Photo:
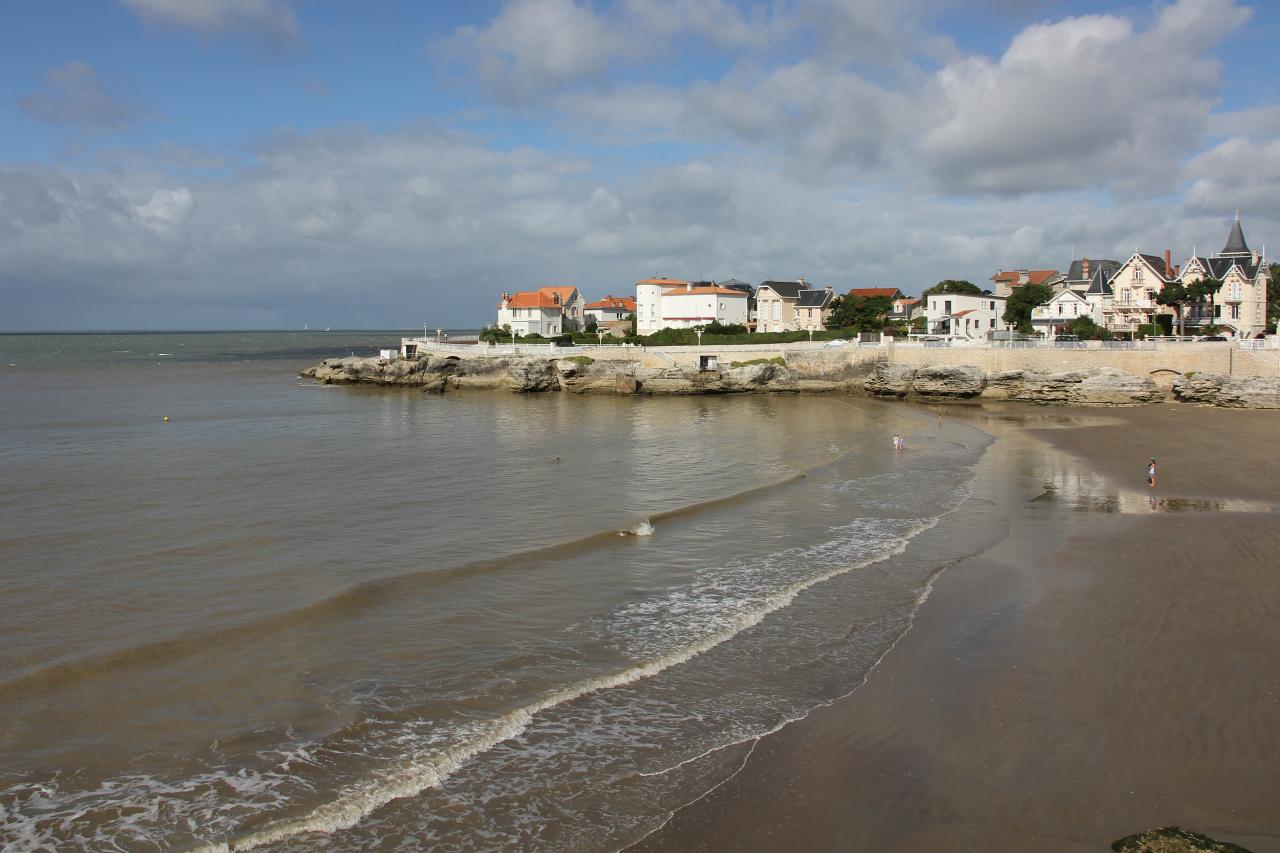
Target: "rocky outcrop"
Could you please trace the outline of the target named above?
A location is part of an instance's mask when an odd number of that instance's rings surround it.
[[[593,360],[586,356],[569,358],[436,356],[415,360],[367,358],[332,358],[301,373],[323,383],[363,383],[387,386],[414,386],[433,393],[461,389],[503,389],[519,393],[554,392],[620,394],[845,393],[859,387],[872,395],[897,398],[1010,400],[1045,405],[1127,406],[1166,400],[1165,392],[1148,377],[1106,367],[1062,372],[1015,370],[987,374],[973,365],[946,365],[915,368],[906,364],[882,361],[853,368],[828,359],[825,353],[813,353],[808,359],[761,361],[706,372],[680,366],[646,367],[638,360]],[[1201,373],[1179,377],[1172,386],[1176,399],[1195,404],[1236,408],[1280,409],[1280,378],[1241,377]]]
[[[1173,384],[1173,391],[1176,398],[1184,402],[1218,407],[1264,409],[1280,409],[1280,378],[1262,377],[1240,377],[1211,373],[1197,373],[1177,378]]]
[[[905,397],[913,388],[913,382],[916,372],[914,368],[908,365],[883,361],[877,363],[871,374],[864,380],[863,387],[868,393],[878,396],[890,396]]]
[[[996,372],[988,376],[981,398],[988,400],[1012,400],[1045,405],[1095,405],[1118,406],[1137,405],[1156,402],[1164,399],[1164,393],[1150,378],[1127,373],[1113,368],[1093,368],[1083,371],[1049,372],[1018,370]]]
[[[918,396],[934,398],[972,398],[982,393],[986,382],[985,372],[980,368],[970,365],[945,365],[921,368],[917,370],[912,381],[912,388]]]
[[[1165,400],[1165,392],[1149,377],[1132,374],[1113,368],[1097,368],[1086,372],[1071,396],[1071,402],[1079,404],[1121,406],[1153,403]]]

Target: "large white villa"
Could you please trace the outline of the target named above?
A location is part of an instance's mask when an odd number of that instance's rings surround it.
[[[714,322],[724,325],[737,324],[746,325],[748,318],[748,294],[741,290],[719,286],[665,278],[651,278],[637,282],[635,303],[638,335],[646,335],[667,328],[686,329],[709,325]]]

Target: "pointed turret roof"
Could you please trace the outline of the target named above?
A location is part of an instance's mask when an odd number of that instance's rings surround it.
[[[1252,255],[1245,241],[1239,219],[1238,210],[1225,247],[1219,254],[1220,257],[1246,257]]]

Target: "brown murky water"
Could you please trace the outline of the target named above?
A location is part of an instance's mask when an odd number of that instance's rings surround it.
[[[395,336],[262,335],[0,336],[0,406],[0,844],[13,849],[368,849],[614,849],[642,836],[737,767],[752,739],[853,688],[903,631],[941,562],[912,555],[908,543],[965,500],[987,434],[907,407],[838,398],[770,397],[627,399],[485,393],[447,396],[315,386],[294,377],[322,354],[391,343]],[[905,435],[906,451],[893,453],[892,434]]]

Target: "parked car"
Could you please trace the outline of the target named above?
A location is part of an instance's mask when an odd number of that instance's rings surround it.
[[[1211,335],[1200,338],[1200,342],[1226,342],[1230,339],[1221,335]]]
[[[831,339],[825,343],[825,347],[832,348],[846,346],[848,342],[846,339]]]

